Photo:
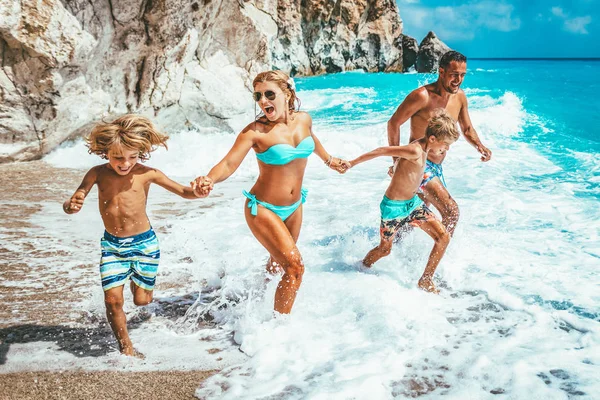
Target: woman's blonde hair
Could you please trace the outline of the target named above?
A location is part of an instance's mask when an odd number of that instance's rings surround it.
[[[139,158],[144,161],[150,158],[150,153],[155,150],[160,146],[167,148],[166,142],[169,137],[159,132],[148,118],[139,115],[131,114],[127,114],[109,123],[101,123],[95,126],[91,132],[86,138],[86,142],[89,153],[98,155],[104,159],[107,159],[109,150],[114,146],[118,146],[139,152]]]
[[[459,134],[455,120],[448,114],[446,110],[441,108],[434,111],[434,115],[429,119],[426,131],[426,137],[434,136],[437,140],[441,140],[454,142],[459,139]]]
[[[282,71],[277,70],[273,71],[268,71],[262,72],[257,75],[253,81],[253,88],[259,83],[266,82],[272,82],[278,85],[284,94],[289,94],[288,107],[289,111],[298,111],[300,107],[300,101],[296,94],[295,88],[293,82],[289,76]],[[296,101],[298,105],[296,108]]]

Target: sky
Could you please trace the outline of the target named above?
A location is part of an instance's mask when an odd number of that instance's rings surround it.
[[[423,0],[397,0],[400,14],[404,24],[403,33],[416,39],[420,43],[430,30],[434,31],[440,39],[453,49],[460,51],[471,58],[556,58],[579,58],[600,57],[600,0],[502,0],[498,1],[484,0],[461,1]]]

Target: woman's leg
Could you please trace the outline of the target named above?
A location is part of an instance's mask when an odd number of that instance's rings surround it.
[[[299,236],[301,228],[303,215],[303,207],[301,204],[296,211],[289,217],[284,221],[284,223],[288,229],[295,243],[297,243]],[[274,274],[282,272],[282,268],[271,253],[268,262],[266,268],[269,273]]]
[[[300,221],[290,221],[291,225],[294,229],[295,237],[293,236],[288,227],[275,213],[259,205],[257,215],[253,216],[249,208],[245,206],[245,214],[246,220],[251,231],[258,240],[267,250],[283,270],[284,274],[276,290],[274,306],[275,311],[286,314],[291,312],[297,292],[301,284],[304,268],[302,258],[296,246],[295,241],[299,234],[301,219],[300,214]],[[286,222],[293,218],[297,218],[295,214],[302,210],[297,210]]]

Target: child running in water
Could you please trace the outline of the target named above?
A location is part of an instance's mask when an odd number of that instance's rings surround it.
[[[154,183],[184,198],[196,199],[192,189],[174,182],[159,170],[142,165],[138,161],[146,161],[157,146],[166,146],[167,136],[160,133],[147,118],[136,115],[125,115],[109,123],[98,124],[86,139],[89,151],[109,161],[89,170],[73,196],[63,204],[64,213],[71,214],[79,212],[93,185],[98,185],[99,209],[105,228],[101,243],[100,275],[105,298],[106,314],[122,354],[144,357],[134,349],[128,334],[124,310],[123,290],[127,280],[131,278],[130,287],[135,305],[146,305],[151,303],[160,256],[159,243],[146,214],[146,204],[150,184]]]
[[[423,178],[424,169],[428,154],[443,155],[459,137],[455,121],[441,108],[428,122],[425,137],[414,141],[405,146],[397,146],[381,147],[350,161],[351,167],[368,160],[381,156],[392,156],[398,159],[395,166],[392,180],[386,192],[380,205],[381,214],[380,235],[381,240],[379,245],[373,249],[364,257],[363,264],[367,267],[371,267],[376,261],[390,254],[394,237],[407,231],[412,227],[419,227],[434,239],[434,246],[432,250],[424,272],[418,283],[419,287],[428,292],[439,293],[433,282],[433,276],[449,242],[450,236],[442,224],[416,194]]]

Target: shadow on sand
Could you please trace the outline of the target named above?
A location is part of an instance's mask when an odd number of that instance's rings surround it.
[[[11,326],[0,329],[0,365],[4,365],[7,360],[7,355],[11,345],[38,342],[49,342],[56,343],[59,349],[80,358],[87,357],[100,357],[118,349],[115,339],[108,323],[102,316],[93,315],[84,317],[86,324],[93,325],[88,327],[72,327],[65,325],[49,325],[27,324]],[[197,294],[189,294],[184,296],[157,298],[148,306],[141,308],[127,315],[128,319],[127,327],[129,331],[135,330],[152,318],[157,317],[165,318],[174,322],[184,315],[189,307],[194,303],[198,296]]]

